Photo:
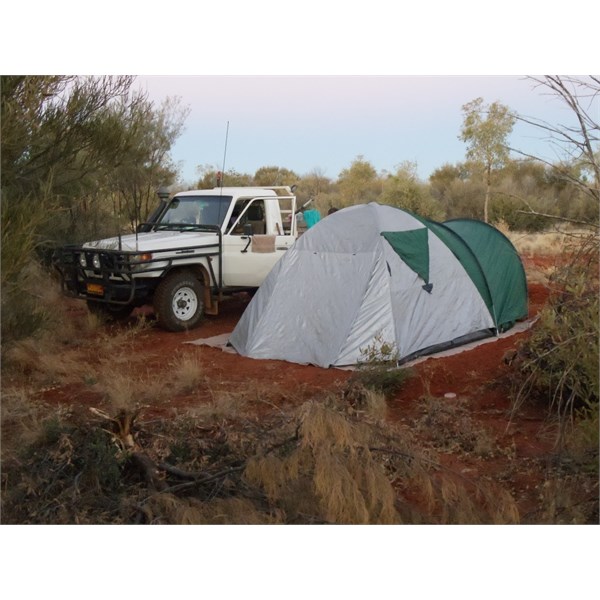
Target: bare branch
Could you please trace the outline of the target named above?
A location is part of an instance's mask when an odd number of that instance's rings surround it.
[[[538,212],[539,211],[530,210],[528,211],[517,209],[516,212],[523,214],[552,219],[561,221],[576,225],[581,225],[587,227],[596,228],[598,227],[595,223],[573,219],[551,214]]]
[[[583,79],[566,76],[550,75],[543,78],[529,77],[539,87],[548,89],[551,95],[560,99],[567,105],[579,126],[552,125],[540,120],[517,115],[518,120],[538,128],[549,133],[552,141],[559,141],[563,144],[562,148],[578,161],[592,172],[594,181],[591,185],[582,179],[571,178],[570,181],[590,195],[595,201],[600,203],[600,166],[597,156],[594,151],[594,145],[600,141],[600,127],[595,116],[591,111],[596,109],[600,91],[600,79],[595,76],[590,76]],[[525,156],[531,156],[521,152]]]

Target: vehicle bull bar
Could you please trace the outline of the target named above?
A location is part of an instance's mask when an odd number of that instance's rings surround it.
[[[196,265],[199,258],[207,258],[207,262],[211,284],[215,294],[222,290],[222,232],[218,226],[195,226],[190,230],[217,234],[217,243],[163,249],[144,252],[137,250],[109,249],[88,246],[68,245],[56,249],[53,258],[53,264],[60,275],[62,292],[67,296],[114,304],[127,305],[133,302],[140,287],[149,280],[158,282],[159,278],[143,277],[149,273],[167,271],[176,266]],[[212,264],[215,256],[218,260],[218,279]],[[81,255],[85,255],[85,265],[80,261]]]

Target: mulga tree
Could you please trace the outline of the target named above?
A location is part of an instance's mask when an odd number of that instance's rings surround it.
[[[473,163],[467,162],[453,165],[447,164],[435,170],[429,178],[429,190],[432,197],[438,202],[445,213],[446,218],[459,218],[464,217],[481,218],[481,198],[485,192],[482,179],[473,177]]]
[[[370,162],[365,160],[363,156],[358,156],[352,163],[349,168],[342,170],[338,178],[338,187],[340,194],[340,201],[343,206],[347,206],[365,203],[376,200],[381,192],[381,184],[376,170]]]
[[[297,184],[299,177],[295,172],[283,167],[273,166],[265,166],[260,168],[255,172],[254,179],[254,183],[259,186],[280,186]]]
[[[76,205],[87,201],[88,192],[102,187],[108,173],[117,165],[121,140],[120,130],[107,116],[112,103],[126,96],[133,81],[131,77],[84,78],[61,76],[3,76],[0,80],[1,113],[0,118],[2,146],[0,178],[2,194],[2,293],[7,294],[7,285],[21,286],[23,268],[43,241],[64,240],[82,220],[75,218],[72,208]]]
[[[124,149],[124,134],[121,121],[114,118],[113,103],[127,101],[133,77],[86,77],[6,76],[1,81],[2,172],[1,179],[3,194],[16,201],[33,195],[39,200],[40,188],[47,190],[49,185],[54,196],[64,200],[78,195],[89,185],[97,185],[99,175],[119,165]]]
[[[382,184],[383,191],[381,197],[382,203],[398,207],[415,213],[424,217],[442,221],[444,217],[444,212],[439,202],[431,196],[429,186],[421,182],[418,177],[416,163],[407,161],[397,166],[395,173],[387,175]]]
[[[211,189],[220,185],[228,187],[247,186],[251,186],[255,184],[253,176],[247,173],[239,173],[234,169],[230,169],[222,173],[219,167],[215,165],[205,164],[196,166],[196,171],[199,177],[194,185],[195,189]]]
[[[30,226],[39,217],[42,221],[35,226],[36,234],[50,242],[82,241],[86,236],[106,233],[98,228],[114,217],[113,230],[121,218],[127,219],[127,212],[137,213],[143,192],[157,182],[167,184],[175,177],[175,169],[169,160],[168,153],[181,128],[186,115],[170,100],[157,109],[144,93],[132,91],[134,77],[62,77],[12,76],[2,78],[1,92],[2,104],[2,179],[3,211],[9,211],[14,221],[16,214],[25,213],[31,215]],[[119,193],[129,200],[121,206],[124,214],[114,214],[112,199]]]
[[[467,158],[481,167],[485,179],[484,221],[489,223],[489,206],[492,184],[492,176],[495,171],[505,165],[509,158],[509,149],[507,141],[515,123],[515,117],[511,112],[509,108],[497,102],[488,105],[484,104],[483,98],[480,97],[462,106],[464,120],[459,138],[467,144]]]
[[[123,213],[132,228],[142,220],[146,218],[156,203],[156,193],[159,187],[173,182],[177,175],[177,169],[170,157],[170,149],[183,130],[184,123],[189,113],[189,108],[182,106],[179,98],[167,98],[158,108],[142,94],[136,94],[135,102],[121,103],[113,108],[116,117],[122,123],[126,151],[122,155],[120,163],[111,176],[109,184],[115,195],[119,213]]]
[[[115,215],[111,209],[120,170],[132,166],[127,175],[135,180],[151,164],[167,158],[165,153],[177,132],[171,131],[162,142],[166,124],[160,121],[161,112],[141,110],[150,106],[145,95],[132,93],[133,77],[3,76],[0,80],[1,113],[0,118],[2,144],[0,177],[2,197],[1,234],[2,334],[5,340],[18,335],[16,321],[29,323],[25,335],[33,332],[38,321],[32,318],[36,295],[36,275],[28,284],[27,277],[44,247],[50,250],[59,243],[83,241],[91,233],[114,232],[123,215]],[[161,155],[152,156],[158,146]],[[147,133],[146,137],[138,135],[142,129]],[[28,316],[28,302],[32,307]]]
[[[340,197],[335,185],[325,174],[323,168],[315,167],[301,178],[298,185],[297,195],[299,206],[311,199],[314,201],[314,205],[322,214],[326,214],[332,208],[339,208],[340,202]]]

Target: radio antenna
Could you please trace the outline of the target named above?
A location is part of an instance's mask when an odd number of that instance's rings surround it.
[[[221,190],[221,195],[223,186],[225,171],[225,166],[227,150],[228,137],[229,127],[229,121],[227,121],[224,152],[222,169],[221,172],[220,184]]]

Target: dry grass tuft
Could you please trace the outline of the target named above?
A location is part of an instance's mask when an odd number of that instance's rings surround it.
[[[471,484],[467,485],[449,477],[444,479],[440,489],[441,500],[439,504],[440,512],[440,523],[445,524],[519,524],[520,516],[516,503],[508,491],[497,486],[485,487],[479,484]]]
[[[53,343],[46,339],[27,338],[13,343],[3,354],[3,369],[22,374],[31,383],[40,385],[57,384],[67,384],[79,381],[88,373],[89,369],[83,362],[78,350],[70,349],[57,353]]]
[[[189,414],[195,418],[213,421],[220,421],[230,419],[238,419],[245,415],[248,402],[242,392],[212,391],[212,398],[210,402],[201,404],[191,409]]]
[[[239,498],[218,498],[208,502],[204,502],[194,498],[188,497],[181,498],[172,494],[164,493],[154,495],[148,499],[140,509],[143,514],[145,522],[149,524],[180,524],[185,525],[208,524],[228,524],[233,523],[241,525],[260,524],[275,524],[280,522],[276,513],[272,515],[258,511],[251,501]]]
[[[399,523],[399,516],[395,508],[395,493],[384,470],[374,459],[368,445],[370,437],[368,428],[363,424],[351,421],[330,398],[327,402],[308,402],[301,409],[299,415],[298,442],[279,455],[270,454],[254,457],[249,461],[245,473],[248,481],[264,490],[269,500],[274,506],[283,510],[292,523],[301,520],[303,516],[310,515],[310,522],[339,523]]]
[[[546,524],[574,524],[598,522],[598,481],[576,475],[553,475],[539,487],[540,503],[540,514],[536,516],[535,522]],[[583,500],[581,499],[582,491],[587,498]]]
[[[583,231],[571,229],[556,230],[550,231],[533,233],[514,231],[502,231],[511,241],[519,253],[526,256],[556,256],[564,254],[571,247],[574,238],[581,235],[585,235]]]
[[[2,454],[10,455],[14,445],[26,446],[35,442],[40,437],[43,426],[43,422],[48,413],[48,408],[42,404],[35,401],[31,392],[24,388],[13,388],[2,393],[1,413],[2,433]]]
[[[114,411],[127,410],[133,410],[142,402],[146,389],[146,384],[140,380],[136,379],[125,373],[115,372],[117,373],[104,373],[96,386],[96,390],[102,392],[106,400]]]
[[[368,437],[368,431],[359,423],[350,421],[347,416],[334,407],[332,400],[328,402],[321,402],[312,401],[305,404],[300,410],[300,426],[301,442],[303,446],[316,448],[324,444],[333,446],[340,449],[350,449],[357,444],[365,445]]]
[[[172,361],[168,370],[171,390],[173,394],[186,393],[192,391],[202,384],[205,379],[201,363],[196,356],[188,354],[184,354],[179,356],[173,361]]]
[[[362,414],[365,418],[380,421],[384,420],[387,414],[387,404],[385,394],[379,391],[368,388],[361,384],[350,381],[343,392],[344,397],[355,412]]]
[[[127,367],[136,362],[144,360],[144,357],[135,351],[135,345],[139,337],[151,327],[151,323],[142,317],[135,321],[124,326],[116,328],[109,328],[103,327],[94,335],[89,337],[86,342],[87,347],[93,348],[97,356],[100,360],[116,367],[123,366]]]

